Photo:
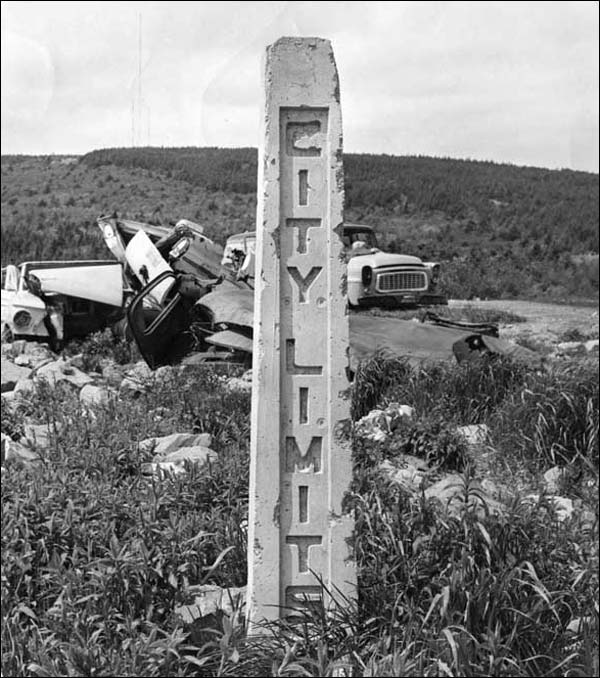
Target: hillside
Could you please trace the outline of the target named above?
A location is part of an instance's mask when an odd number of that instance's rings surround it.
[[[451,297],[515,297],[560,300],[594,299],[598,297],[598,175],[567,170],[558,171],[467,160],[346,154],[346,219],[375,225],[382,245],[393,251],[402,251],[444,263],[445,286]],[[27,258],[106,257],[106,251],[93,222],[100,213],[117,210],[121,215],[165,224],[186,216],[204,225],[209,236],[222,243],[229,234],[255,226],[257,149],[179,148],[100,149],[79,158],[2,156],[2,264]]]

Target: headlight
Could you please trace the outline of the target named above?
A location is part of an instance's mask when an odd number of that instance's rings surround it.
[[[16,327],[22,329],[26,327],[31,323],[32,317],[29,312],[24,310],[19,310],[13,317],[13,322]]]
[[[371,284],[373,276],[373,269],[369,266],[363,266],[361,273],[361,277],[363,285],[367,287]]]
[[[431,272],[431,276],[432,282],[437,282],[439,278],[440,274],[440,264],[436,264],[432,267]]]

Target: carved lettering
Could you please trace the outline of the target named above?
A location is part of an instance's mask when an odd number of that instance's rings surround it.
[[[313,536],[290,536],[292,535],[286,537],[286,543],[288,544],[297,546],[298,552],[298,571],[301,573],[305,573],[309,571],[309,550],[310,546],[319,545],[322,543],[322,537],[317,535]]]
[[[315,610],[322,607],[323,597],[321,586],[309,585],[307,586],[288,586],[285,593],[286,603],[286,607],[292,609],[306,609],[311,608]]]
[[[313,436],[307,450],[302,453],[294,437],[286,437],[286,471],[290,473],[297,472],[304,472],[312,469],[316,473],[321,472],[322,452],[322,437],[318,436]]]
[[[325,140],[325,136],[321,131],[321,124],[319,120],[304,122],[288,122],[286,130],[286,151],[289,156],[319,157]]]
[[[298,487],[299,493],[298,500],[299,498],[299,523],[308,523],[308,503],[309,487],[304,485]]]
[[[298,176],[299,200],[299,205],[304,206],[308,204],[308,170],[299,170]]]
[[[318,218],[303,219],[299,218],[289,218],[285,220],[288,227],[294,227],[298,229],[298,242],[297,251],[299,254],[303,254],[307,253],[307,239],[308,229],[311,228],[321,227],[322,221]]]
[[[299,423],[304,424],[308,423],[308,388],[304,387],[300,387],[299,392]]]
[[[323,370],[322,366],[300,366],[295,363],[295,339],[286,339],[286,369],[289,374],[300,375],[321,375]]]
[[[307,294],[310,287],[315,281],[322,269],[322,267],[312,267],[306,276],[307,277],[302,277],[297,267],[288,267],[288,272],[297,285],[299,290],[299,303],[307,303]]]

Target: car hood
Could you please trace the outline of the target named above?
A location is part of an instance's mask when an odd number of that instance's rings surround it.
[[[421,259],[417,257],[408,255],[388,253],[376,250],[366,254],[356,255],[350,258],[348,265],[349,269],[357,268],[361,268],[366,265],[375,268],[397,266],[415,266],[419,268],[423,268],[423,263]]]

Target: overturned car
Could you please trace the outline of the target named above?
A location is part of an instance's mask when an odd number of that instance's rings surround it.
[[[108,245],[124,265],[126,274],[138,290],[127,310],[128,325],[145,360],[152,368],[178,361],[187,353],[194,350],[199,361],[231,357],[250,362],[253,348],[254,300],[253,276],[239,273],[230,264],[231,254],[205,237],[200,226],[179,222],[174,229],[118,219],[114,217],[100,217],[98,223]],[[540,360],[534,352],[498,338],[495,329],[461,323],[434,322],[423,323],[351,312],[350,317],[350,367],[378,352],[389,355],[402,356],[413,362],[431,359],[455,359],[460,361],[485,352],[499,353],[537,364]],[[251,234],[244,234],[248,244]]]
[[[90,261],[65,261],[25,262],[18,266],[10,265],[2,269],[1,314],[3,340],[22,339],[36,339],[48,342],[54,350],[59,348],[65,340],[86,335],[114,323],[123,316],[124,289],[121,264],[113,261],[94,260]]]

